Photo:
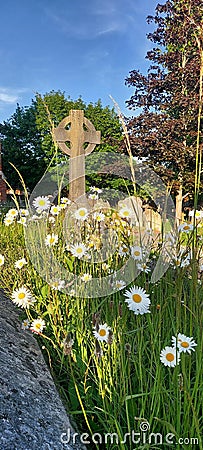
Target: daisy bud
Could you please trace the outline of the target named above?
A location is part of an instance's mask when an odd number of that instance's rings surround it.
[[[107,343],[110,345],[113,343],[113,333],[111,329],[109,331]]]
[[[128,355],[132,354],[131,353],[131,345],[128,343],[125,344],[125,349]]]
[[[71,335],[71,333],[67,333],[67,334],[63,342],[63,351],[64,355],[70,355],[72,350],[72,345],[73,347],[74,340]]]
[[[120,301],[119,306],[119,316],[122,317],[122,304]]]
[[[99,359],[103,356],[103,352],[98,341],[99,340],[96,340],[95,345],[95,349],[94,353],[97,358]]]

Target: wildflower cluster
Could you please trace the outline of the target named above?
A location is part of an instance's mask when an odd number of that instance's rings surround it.
[[[177,337],[173,336],[172,337],[172,345],[171,347],[167,346],[161,351],[160,358],[161,362],[166,366],[171,367],[175,367],[180,361],[180,354],[183,353],[187,353],[191,354],[191,350],[192,351],[196,350],[193,348],[197,345],[193,339],[193,337],[188,337],[183,334],[179,333],[178,333]]]
[[[71,202],[65,197],[54,202],[51,195],[36,197],[31,203],[30,210],[11,209],[5,217],[2,226],[4,241],[0,256],[0,279],[8,281],[11,300],[21,310],[23,331],[34,333],[47,352],[55,376],[60,378],[61,387],[67,397],[73,392],[73,404],[70,398],[71,409],[75,408],[77,391],[79,396],[78,410],[83,403],[87,421],[91,413],[91,428],[96,431],[109,417],[119,419],[119,427],[134,426],[134,417],[150,417],[151,411],[160,411],[159,416],[164,419],[169,390],[173,399],[178,394],[171,381],[176,374],[166,375],[161,366],[175,368],[183,361],[181,369],[184,379],[188,379],[188,391],[196,387],[195,372],[200,350],[198,331],[195,339],[179,333],[171,338],[171,318],[176,317],[176,330],[191,330],[191,324],[197,324],[196,308],[199,308],[203,267],[201,215],[191,221],[185,222],[172,232],[167,222],[167,232],[165,236],[151,228],[151,223],[136,225],[138,219],[130,199],[120,202],[114,209],[102,199],[102,189],[92,186],[87,197],[81,204]],[[151,274],[158,265],[163,247],[168,259],[168,269],[161,279],[152,284]],[[187,365],[184,360],[196,350],[197,345],[195,340],[199,343],[193,363]],[[7,235],[16,242],[15,252],[6,243]],[[31,246],[23,247],[23,234],[31,240]],[[181,399],[183,408],[189,416],[188,401]],[[25,227],[16,225],[22,216],[26,220]],[[160,339],[164,338],[168,345],[161,350]],[[30,249],[34,251],[36,242],[36,260],[32,259]],[[192,301],[193,287],[198,301]],[[108,430],[114,430],[113,423],[107,423]],[[194,273],[196,269],[199,277],[196,281]],[[97,424],[98,411],[102,418]],[[157,348],[160,355],[157,362]],[[172,407],[172,419],[175,414]],[[38,263],[41,268],[37,273]]]
[[[26,226],[27,222],[27,218],[29,215],[29,211],[26,209],[20,209],[18,210],[14,208],[11,208],[7,213],[4,218],[4,224],[7,226],[14,224],[16,222],[25,226]]]

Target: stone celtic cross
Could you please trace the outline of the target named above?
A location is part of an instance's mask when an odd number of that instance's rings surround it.
[[[54,137],[62,152],[70,156],[69,183],[69,197],[71,201],[74,201],[85,194],[85,156],[90,154],[98,143],[100,145],[100,131],[96,131],[94,126],[88,119],[84,117],[84,110],[70,110],[69,116],[64,118],[60,123],[57,128],[54,129]],[[66,146],[66,142],[70,142],[70,147]],[[70,128],[66,130],[66,128],[70,123]],[[85,147],[85,143],[89,144]]]

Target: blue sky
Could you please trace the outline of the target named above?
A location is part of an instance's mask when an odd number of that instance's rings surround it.
[[[15,111],[17,102],[22,106],[29,106],[36,92],[43,94],[52,90],[58,90],[65,91],[66,96],[76,99],[81,95],[85,102],[96,102],[100,97],[103,105],[112,105],[109,94],[116,100],[124,114],[128,113],[124,102],[132,95],[133,90],[125,86],[125,79],[130,70],[137,69],[145,72],[148,66],[145,59],[146,53],[153,45],[146,39],[146,33],[150,32],[151,28],[146,22],[146,16],[153,13],[158,1],[152,0],[36,0],[7,0],[1,3],[0,58],[0,122],[8,119]]]

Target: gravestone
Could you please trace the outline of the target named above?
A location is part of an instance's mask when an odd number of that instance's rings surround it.
[[[100,144],[100,131],[96,131],[94,126],[88,119],[84,117],[84,110],[71,110],[68,117],[65,117],[60,123],[57,128],[54,129],[54,137],[62,152],[70,156],[69,186],[69,199],[73,202],[80,197],[85,195],[85,157],[91,153],[97,144]],[[70,142],[70,148],[66,145]],[[67,127],[70,123],[70,127],[68,130]],[[88,144],[86,148],[84,144]]]
[[[19,318],[19,312],[10,300],[0,291],[0,361],[1,365],[0,378],[0,450],[81,450],[86,448],[80,442],[79,435],[75,436],[73,428],[67,415],[52,378],[36,340],[29,330],[21,330],[21,322]]]
[[[152,208],[146,207],[144,212],[143,215],[148,225],[148,228],[154,230],[152,231],[159,232],[160,234],[162,227],[162,218],[160,214],[156,211],[155,212]]]

